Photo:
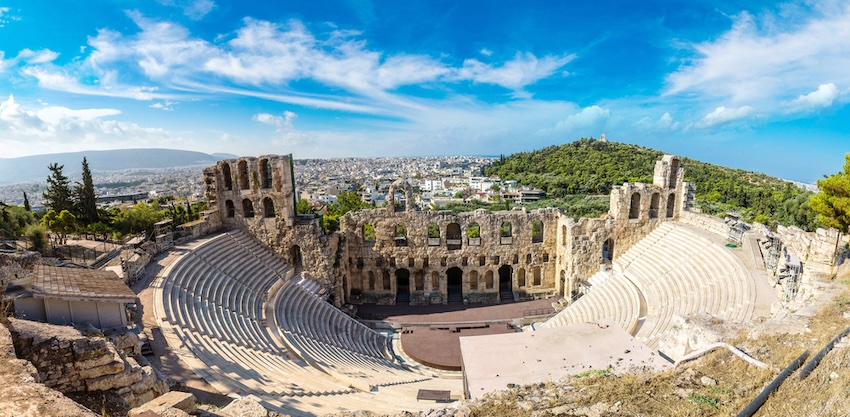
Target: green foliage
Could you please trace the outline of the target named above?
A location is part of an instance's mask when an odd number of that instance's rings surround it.
[[[405,225],[403,224],[397,224],[395,227],[395,237],[407,237],[407,233],[408,233]]]
[[[339,218],[350,211],[355,211],[368,208],[372,208],[367,203],[363,202],[360,196],[357,192],[341,192],[337,197],[337,201],[329,205],[327,209],[327,214],[323,217],[322,226],[326,233],[331,233],[339,228]]]
[[[500,229],[500,237],[511,237],[512,235],[512,227],[511,223],[506,221],[501,224]]]
[[[315,214],[315,211],[308,201],[304,199],[300,199],[296,204],[296,214]]]
[[[470,238],[476,238],[480,237],[480,225],[477,223],[472,223],[468,225],[467,230],[467,236]]]
[[[87,159],[84,157],[82,163],[82,183],[78,183],[75,188],[74,192],[76,200],[76,209],[83,224],[89,224],[99,222],[98,216],[97,201],[94,188],[92,175],[88,165]]]
[[[26,227],[24,234],[30,243],[30,250],[41,252],[45,249],[47,244],[46,231],[45,227],[41,225],[37,224],[31,224]]]
[[[440,238],[440,230],[439,225],[435,223],[432,223],[428,225],[427,233],[428,231],[428,238]]]
[[[720,405],[720,401],[718,398],[708,395],[698,394],[693,392],[688,395],[688,401],[698,404],[710,406],[715,408]]]
[[[24,190],[23,195],[23,207],[27,212],[31,211],[31,207],[30,202],[29,202],[27,193]]]
[[[136,233],[145,232],[149,235],[153,233],[153,225],[167,217],[169,210],[161,210],[158,205],[154,205],[145,202],[141,202],[128,209],[123,209],[113,208],[111,213],[114,217],[112,226],[114,231],[121,235]]]
[[[18,235],[22,233],[28,225],[34,224],[36,221],[35,215],[31,212],[20,206],[10,206],[0,202],[0,230],[4,230],[14,235]]]
[[[64,165],[56,163],[48,165],[51,174],[47,179],[47,188],[43,194],[44,202],[45,206],[57,212],[67,211],[71,211],[75,210],[75,204],[68,177],[63,174]]]
[[[578,378],[582,378],[591,376],[600,377],[607,377],[612,375],[610,371],[606,369],[591,369],[580,372],[575,376]]]
[[[371,224],[365,224],[363,227],[364,236],[364,240],[367,241],[375,241],[376,239],[376,235],[374,226]]]
[[[613,142],[603,142],[590,139],[582,139],[569,144],[548,147],[537,151],[518,153],[499,160],[485,170],[485,175],[493,175],[544,190],[550,198],[568,198],[572,195],[609,194],[613,186],[628,182],[651,182],[655,163],[664,153],[649,148]],[[685,180],[696,184],[696,205],[707,214],[722,214],[730,210],[737,211],[749,222],[759,219],[772,226],[778,224],[799,226],[806,230],[814,230],[818,225],[808,205],[803,203],[809,199],[811,193],[782,180],[758,173],[737,169],[733,169],[684,158]],[[589,213],[603,213],[601,204],[575,211],[569,214],[578,217],[592,217]]]
[[[62,210],[58,215],[55,210],[51,209],[42,217],[41,225],[50,230],[62,236],[73,233],[77,231],[77,218],[74,214],[67,210]]]
[[[844,171],[817,181],[820,192],[814,196],[810,201],[810,206],[819,216],[820,221],[826,226],[836,228],[842,232],[848,232],[848,227],[850,227],[850,152],[845,155]]]

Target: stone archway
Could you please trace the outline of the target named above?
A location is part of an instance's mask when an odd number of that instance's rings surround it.
[[[303,270],[303,261],[300,247],[297,245],[293,245],[290,249],[289,253],[290,255],[290,260],[291,264],[295,271],[295,274],[300,274]]]
[[[411,185],[406,181],[400,179],[391,184],[389,188],[389,193],[387,196],[387,210],[390,212],[396,212],[395,201],[395,192],[400,189],[404,191],[405,197],[405,204],[404,211],[413,211],[415,207],[413,203],[413,191]]]
[[[396,304],[409,304],[410,300],[410,274],[409,270],[404,268],[400,268],[395,271],[396,287]]]
[[[502,303],[506,302],[510,302],[514,301],[514,296],[512,288],[513,286],[512,278],[513,274],[513,268],[509,265],[504,265],[498,269],[499,277],[499,286],[500,298]]]
[[[609,238],[603,243],[602,252],[602,261],[612,261],[614,256],[614,243],[613,239]]]
[[[463,303],[463,271],[457,267],[453,267],[448,269],[446,273],[447,281],[447,301],[450,303]]]

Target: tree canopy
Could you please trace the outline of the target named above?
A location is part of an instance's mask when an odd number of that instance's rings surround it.
[[[817,181],[817,183],[820,191],[811,199],[809,203],[811,207],[819,216],[820,221],[825,225],[829,227],[833,227],[844,233],[848,232],[848,227],[850,227],[850,152],[845,155],[844,171]]]
[[[45,206],[59,213],[63,211],[75,211],[76,207],[69,180],[63,173],[64,165],[54,163],[47,166],[51,172],[47,179],[47,188],[43,193],[44,202]]]
[[[82,221],[86,224],[96,223],[99,219],[97,205],[97,199],[95,192],[92,175],[86,158],[84,157],[82,163],[82,182],[77,184],[75,188],[76,205]]]

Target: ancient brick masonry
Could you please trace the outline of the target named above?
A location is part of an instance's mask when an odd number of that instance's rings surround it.
[[[9,325],[17,355],[32,362],[38,373],[38,382],[64,393],[87,391],[104,391],[113,390],[132,407],[146,402],[168,391],[164,377],[156,371],[140,353],[140,341],[132,332],[109,337],[86,336],[74,328],[11,318]]]

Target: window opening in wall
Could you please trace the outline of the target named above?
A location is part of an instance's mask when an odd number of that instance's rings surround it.
[[[671,194],[668,198],[667,206],[666,215],[668,218],[672,218],[674,216],[675,202],[675,195]]]
[[[403,268],[395,270],[396,286],[396,304],[409,304],[410,300],[410,277],[409,270]]]
[[[670,167],[670,174],[668,182],[669,189],[675,189],[677,185],[679,165],[679,159],[672,159]]]
[[[440,229],[438,224],[434,223],[430,223],[427,230],[428,234],[428,246],[440,246]]]
[[[659,213],[660,195],[658,192],[652,194],[650,202],[649,217],[651,219],[658,218]]]
[[[233,179],[229,163],[223,163],[222,168],[222,176],[224,180],[224,190],[233,190]]]
[[[431,285],[432,291],[439,291],[440,289],[440,285],[439,274],[437,271],[433,271],[431,277]]]
[[[486,263],[486,256],[479,256],[479,266],[484,266]]]
[[[478,284],[478,272],[476,271],[471,271],[469,274],[469,286],[470,290],[477,290],[479,285]]]
[[[394,268],[396,265],[396,261],[395,257],[390,257],[389,260],[389,267]]]
[[[460,225],[457,223],[451,223],[447,225],[446,232],[446,238],[447,248],[450,250],[456,250],[462,248],[462,238]]]
[[[519,268],[517,271],[517,286],[520,287],[525,287],[526,285],[526,272],[524,268]]]
[[[565,294],[567,293],[566,288],[566,274],[564,270],[561,270],[560,275],[560,288],[561,294]]]
[[[463,303],[463,271],[457,267],[453,267],[448,269],[446,273],[447,285],[447,299],[448,303]]]
[[[382,273],[382,278],[383,290],[387,291],[391,290],[391,285],[390,274],[388,270],[383,270]]]
[[[478,246],[481,244],[480,229],[480,224],[472,222],[467,227],[467,232],[468,244],[472,246]]]
[[[403,224],[397,224],[394,228],[394,239],[395,245],[400,247],[407,246],[408,243],[407,238],[407,227]]]
[[[275,213],[274,206],[272,201],[270,197],[265,197],[263,200],[263,205],[264,217],[268,218],[273,217],[275,217]]]
[[[539,243],[543,242],[543,222],[539,220],[532,221],[532,243]]]
[[[227,217],[231,218],[235,216],[235,208],[233,203],[230,199],[225,201],[226,215]]]
[[[492,264],[499,264],[500,262],[500,256],[494,256],[490,259],[492,260]]]
[[[447,259],[446,257],[442,257],[440,263],[441,266],[446,266],[447,264]]]
[[[631,195],[629,214],[629,219],[638,219],[640,214],[641,195],[636,192]]]
[[[243,199],[242,203],[243,213],[243,217],[247,218],[251,218],[254,217],[254,210],[252,202],[248,199]]]
[[[467,266],[468,262],[468,257],[464,256],[462,258],[462,266]]]
[[[519,256],[518,254],[514,254],[513,256],[512,263],[515,265],[519,263]]]
[[[513,284],[512,278],[513,272],[513,268],[509,265],[504,265],[498,269],[499,277],[499,285],[500,299],[502,303],[507,302],[514,301]]]
[[[243,160],[238,162],[238,177],[240,189],[245,190],[249,189],[249,179],[247,165],[246,161]]]
[[[614,254],[614,243],[613,239],[609,238],[603,243],[602,252],[602,259],[605,261],[612,261]]]
[[[500,244],[512,244],[512,227],[511,223],[506,221],[501,224],[500,229]]]
[[[494,287],[494,275],[492,270],[489,270],[485,272],[485,288],[488,289],[493,289]]]
[[[532,271],[533,283],[534,286],[540,286],[541,284],[541,268],[539,267],[534,267]]]
[[[372,271],[368,271],[368,289],[371,290],[375,290],[375,281],[374,272]]]
[[[415,273],[414,286],[415,284],[415,291],[424,291],[424,278],[425,272],[420,270]]]
[[[532,262],[532,253],[531,255],[530,253],[526,255],[526,264],[531,264]]]
[[[426,257],[424,258],[423,259],[423,268],[427,268],[429,265],[429,259],[430,258]]]
[[[409,257],[408,260],[408,267],[414,267],[415,263],[415,259],[411,257]]]
[[[261,159],[259,165],[260,169],[260,173],[261,187],[264,188],[272,188],[272,183],[271,164],[268,159]]]
[[[303,270],[303,260],[301,250],[298,245],[293,245],[290,249],[290,262],[294,269],[296,274],[300,274]]]
[[[367,223],[363,225],[362,229],[364,244],[374,244],[376,237],[374,226],[371,224]]]
[[[544,264],[545,262],[549,262],[549,257],[548,253],[544,253],[543,256],[543,260]]]
[[[566,246],[568,243],[568,234],[567,227],[564,225],[562,225],[562,241],[564,246]]]

